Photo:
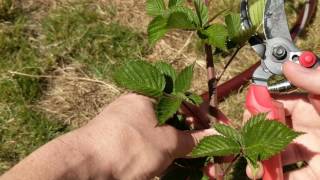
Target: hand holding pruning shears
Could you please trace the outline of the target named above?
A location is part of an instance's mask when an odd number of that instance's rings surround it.
[[[313,53],[308,51],[302,52],[295,46],[290,34],[286,17],[284,5],[284,0],[267,0],[266,2],[263,25],[266,40],[262,40],[259,36],[255,36],[250,39],[250,43],[255,51],[261,56],[261,64],[253,74],[253,82],[249,88],[246,100],[246,106],[251,114],[255,114],[264,112],[268,113],[268,117],[271,119],[276,119],[286,124],[285,113],[282,104],[272,98],[269,91],[286,90],[291,87],[291,83],[288,81],[277,84],[272,86],[268,86],[268,80],[274,75],[283,75],[283,65],[285,62],[289,72],[285,72],[285,74],[290,81],[314,94],[320,94],[319,85],[309,86],[314,84],[311,77],[305,77],[305,81],[309,84],[299,84],[299,77],[293,77],[307,72],[311,75],[320,75],[316,70],[320,64],[318,57]],[[263,162],[264,170],[263,180],[283,180],[282,163],[280,156],[276,156]],[[241,14],[243,27],[247,29],[251,28],[251,23],[248,12],[248,0],[242,0],[241,5]],[[305,72],[296,72],[293,76],[290,72],[290,66],[301,70]],[[315,104],[317,104],[317,97],[315,96],[310,96],[310,100]],[[298,65],[288,65],[287,65],[289,61]],[[293,121],[293,124],[300,123]],[[316,106],[314,107],[319,108],[318,104]]]

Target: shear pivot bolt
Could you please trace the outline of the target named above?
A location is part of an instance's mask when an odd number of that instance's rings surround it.
[[[287,53],[286,49],[282,46],[276,46],[278,47],[274,47],[273,50],[273,56],[278,60],[282,60],[286,58],[287,57]]]

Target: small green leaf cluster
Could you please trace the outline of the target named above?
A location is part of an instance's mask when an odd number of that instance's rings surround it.
[[[221,124],[217,124],[213,126],[220,135],[215,135],[207,137],[200,141],[199,145],[193,150],[192,155],[194,157],[219,156],[238,155],[243,157],[251,164],[255,167],[257,166],[257,162],[268,159],[282,150],[295,138],[303,133],[296,132],[289,128],[285,125],[275,120],[267,120],[266,114],[260,114],[253,117],[243,126],[241,130],[237,130],[231,127]]]
[[[185,0],[170,0],[167,6],[163,0],[147,0],[146,10],[148,15],[155,17],[150,23],[148,29],[149,43],[154,44],[160,39],[171,29],[197,30],[206,25],[208,21],[208,7],[204,4],[203,0],[194,0],[195,13],[190,7],[184,6]]]
[[[252,28],[244,30],[241,25],[240,15],[239,13],[227,12],[224,10],[218,13],[213,18],[209,19],[209,14],[208,7],[204,4],[204,0],[193,0],[194,9],[192,9],[186,6],[183,0],[170,0],[167,6],[163,0],[147,0],[147,13],[155,18],[149,23],[148,29],[149,43],[154,44],[160,39],[171,29],[179,29],[196,31],[200,38],[204,40],[207,43],[217,48],[225,51],[232,48],[243,45],[252,35],[256,34],[262,22],[265,2],[265,0],[258,0],[250,6],[249,12],[252,23]],[[216,23],[210,24],[213,20],[221,14],[226,14],[224,23]]]
[[[157,99],[156,114],[160,125],[164,124],[169,119],[178,111],[183,101],[186,101],[196,105],[202,104],[202,98],[194,93],[187,91],[190,89],[193,76],[194,63],[186,67],[179,73],[174,69],[171,65],[164,62],[157,62],[154,64],[149,63],[145,61],[140,60],[138,61],[130,61],[122,66],[115,72],[114,77],[115,82],[120,86],[136,93],[137,93]]]

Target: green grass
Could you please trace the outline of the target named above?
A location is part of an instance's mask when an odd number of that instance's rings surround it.
[[[73,61],[77,61],[86,66],[88,71],[92,73],[97,77],[104,79],[108,78],[112,69],[125,61],[123,60],[141,58],[149,52],[147,42],[145,36],[115,22],[106,22],[103,15],[97,11],[96,7],[91,4],[83,5],[87,3],[79,3],[57,9],[51,12],[49,16],[43,19],[42,27],[45,38],[44,43],[49,50],[53,58],[57,59],[58,58],[65,63],[69,63]]]
[[[15,71],[33,75],[47,75],[56,69],[73,64],[81,64],[80,70],[84,72],[90,77],[105,81],[110,81],[110,76],[115,68],[128,60],[144,58],[152,51],[147,43],[147,37],[140,30],[127,27],[112,20],[117,14],[113,5],[108,4],[102,5],[92,0],[83,0],[70,3],[57,3],[57,7],[49,9],[47,14],[37,14],[36,8],[24,9],[18,5],[17,0],[1,0],[0,5],[0,174],[4,172],[35,149],[52,139],[72,129],[70,125],[61,123],[35,107],[48,89],[48,81],[43,78],[33,78],[9,74],[8,71]],[[241,93],[236,92],[227,100],[220,107],[233,119],[240,121],[243,111],[244,98],[245,90]],[[317,18],[302,41],[298,41],[299,46],[319,51],[318,35],[320,20],[318,12]],[[221,0],[214,3],[212,14],[225,7],[237,10],[239,0]],[[233,70],[243,69],[249,64],[236,61],[231,68],[233,75],[237,74]]]
[[[85,1],[69,4],[65,4],[49,11],[47,15],[38,20],[32,17],[29,9],[17,8],[14,0],[5,0],[0,3],[0,114],[0,174],[7,170],[27,155],[43,144],[73,128],[69,125],[56,120],[39,110],[35,106],[48,88],[46,78],[33,78],[10,74],[9,71],[15,71],[33,75],[46,75],[59,66],[80,63],[83,71],[91,77],[109,81],[114,68],[128,59],[135,59],[143,57],[150,52],[145,35],[112,21],[106,21],[107,16],[112,16],[116,13],[110,11],[102,13],[95,3]]]
[[[32,80],[17,78],[5,79],[0,81],[0,159],[0,173],[3,172],[31,152],[41,145],[47,142],[58,135],[68,130],[68,126],[57,121],[47,119],[46,115],[33,109],[31,104],[39,97],[40,93],[39,82]]]

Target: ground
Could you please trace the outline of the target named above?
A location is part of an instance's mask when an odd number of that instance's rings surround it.
[[[148,46],[146,29],[150,19],[145,13],[145,1],[133,0],[71,0],[67,1],[33,0],[0,0],[0,7],[0,167],[0,174],[7,170],[35,149],[53,138],[85,124],[100,111],[102,107],[109,103],[124,92],[113,84],[111,74],[115,68],[128,60],[137,59],[152,61],[164,60],[172,64],[178,69],[196,61],[196,71],[193,83],[193,90],[199,93],[206,92],[206,81],[205,64],[201,42],[197,40],[195,33],[176,31],[172,32],[163,39],[154,47]],[[221,82],[224,82],[259,60],[250,47],[246,46],[241,51],[223,77]],[[219,106],[234,122],[239,123],[243,110],[245,86],[240,91],[235,93]],[[320,53],[319,34],[320,14],[318,13],[308,30],[297,43],[300,48],[312,50]],[[218,1],[210,3],[210,11],[211,15],[226,7],[238,10],[238,0]],[[222,71],[228,57],[215,57],[218,73]],[[293,11],[290,20],[294,21],[295,16]]]

